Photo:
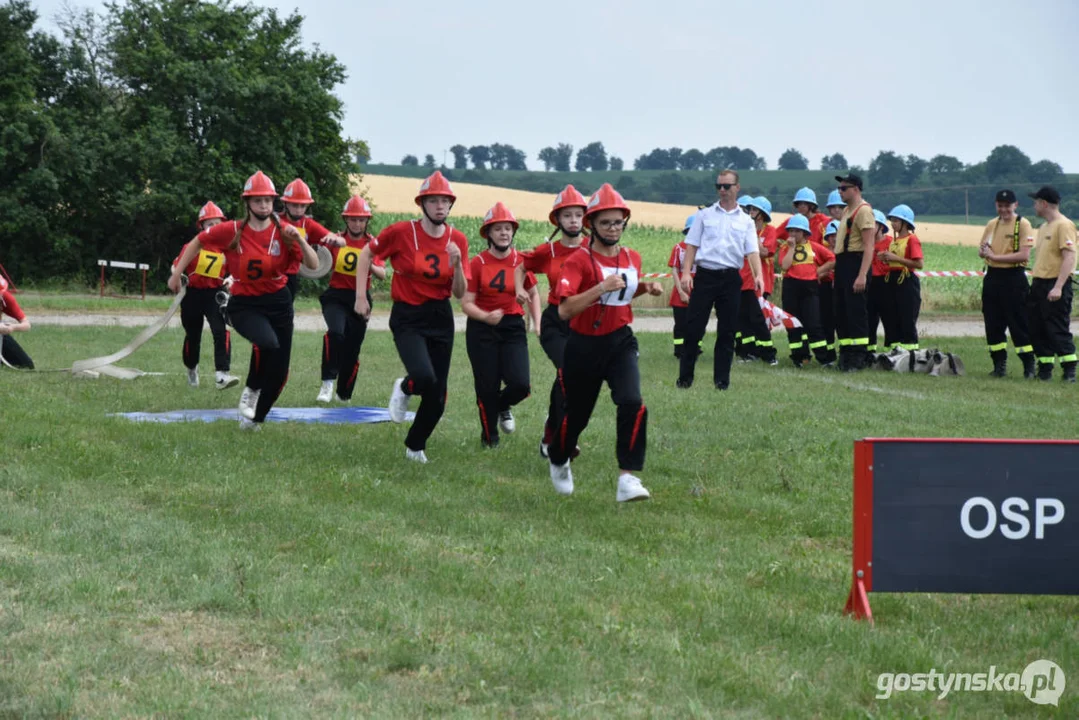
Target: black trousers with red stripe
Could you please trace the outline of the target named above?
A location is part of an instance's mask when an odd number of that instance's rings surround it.
[[[544,430],[543,442],[550,444],[553,428],[553,419],[557,409],[561,407],[564,401],[561,381],[557,372],[562,369],[565,349],[570,334],[569,323],[560,318],[558,312],[558,305],[549,304],[541,316],[540,331],[540,345],[556,369],[556,375],[551,387],[547,420]]]
[[[823,338],[827,343],[826,362],[835,362],[837,355],[835,340],[835,320],[833,308],[834,300],[833,284],[831,280],[821,280],[819,290],[820,323]]]
[[[366,319],[354,312],[355,290],[328,287],[320,297],[322,312],[327,328],[323,341],[321,376],[322,381],[337,380],[336,394],[347,401],[352,396],[358,374],[360,351],[365,338],[368,324]],[[370,307],[372,297],[368,291],[367,298]]]
[[[616,409],[616,452],[619,469],[639,472],[644,467],[646,448],[647,410],[641,398],[637,339],[627,326],[607,335],[593,336],[572,332],[565,348],[564,366],[560,372],[565,394],[564,406],[556,417],[555,430],[549,449],[550,463],[564,465],[577,445],[579,437],[588,424],[604,382],[609,386]]]
[[[525,325],[522,315],[504,316],[495,326],[469,318],[466,327],[466,346],[473,373],[483,441],[489,445],[499,441],[498,414],[516,405],[530,395],[529,353]]]
[[[7,363],[16,368],[34,370],[34,364],[31,358],[15,340],[9,335],[4,336],[0,336],[0,354]],[[1,370],[4,363],[0,363]]]
[[[185,367],[192,369],[199,365],[204,317],[208,323],[213,337],[215,370],[225,372],[229,371],[231,355],[230,335],[216,301],[217,288],[188,288],[180,307],[181,321],[185,334],[182,356]]]
[[[424,450],[428,439],[437,425],[445,409],[449,374],[454,338],[454,321],[449,300],[427,301],[419,306],[400,302],[394,302],[390,317],[390,326],[398,353],[406,369],[403,388],[408,395],[420,395],[421,401],[405,441],[406,447],[415,451]]]
[[[291,356],[294,317],[291,292],[284,288],[270,295],[254,296],[234,296],[229,300],[228,311],[230,322],[240,335],[252,343],[252,372],[247,381],[248,387],[261,389],[254,420],[262,422],[280,395],[287,381]]]

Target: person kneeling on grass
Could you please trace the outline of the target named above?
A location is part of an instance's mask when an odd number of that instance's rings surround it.
[[[560,374],[564,387],[564,404],[553,420],[554,434],[549,448],[550,476],[557,493],[568,495],[575,489],[569,461],[580,435],[588,424],[604,380],[608,385],[617,410],[616,451],[620,471],[615,499],[619,502],[649,499],[649,493],[633,473],[643,470],[646,448],[647,410],[641,399],[637,341],[629,325],[633,320],[632,299],[646,292],[655,296],[663,295],[662,286],[657,282],[641,282],[641,258],[638,252],[618,245],[631,213],[622,197],[610,184],[604,183],[588,202],[584,223],[594,231],[588,248],[581,248],[566,260],[559,283],[559,316],[570,322],[570,335],[565,350],[565,362]]]
[[[534,326],[540,327],[540,307],[535,277],[522,271],[525,258],[512,247],[518,223],[511,212],[500,201],[486,213],[479,232],[489,247],[471,260],[471,271],[461,308],[468,317],[466,328],[466,348],[472,368],[481,428],[481,442],[484,447],[493,448],[499,446],[499,430],[507,434],[514,432],[515,422],[511,408],[530,395],[529,351],[523,309],[518,297],[526,292]],[[525,292],[518,293],[517,288],[523,286]]]
[[[6,280],[0,275],[0,319],[6,314],[15,320],[17,324],[5,324],[0,321],[0,355],[4,362],[0,362],[0,366],[7,364],[15,368],[24,369],[35,369],[33,361],[17,342],[11,337],[11,333],[18,331],[27,331],[31,330],[31,324],[10,291]]]
[[[828,352],[828,343],[821,329],[819,305],[820,277],[825,276],[834,268],[835,255],[821,244],[811,241],[811,225],[803,215],[794,215],[789,220],[785,229],[788,236],[785,244],[780,248],[780,261],[783,274],[782,294],[783,309],[795,317],[802,323],[802,328],[788,328],[788,338],[792,361],[797,368],[802,368],[809,363],[811,351],[822,366],[832,365]]]

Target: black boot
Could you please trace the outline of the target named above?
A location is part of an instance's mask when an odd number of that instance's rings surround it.
[[[988,374],[992,377],[1003,378],[1007,376],[1007,354],[1005,350],[997,350],[991,352],[991,357],[993,364],[993,370]]]
[[[1071,362],[1062,363],[1063,377],[1063,381],[1067,383],[1076,383],[1076,369],[1077,363],[1073,361]]]
[[[1037,379],[1041,381],[1050,381],[1052,378],[1053,368],[1053,364],[1051,363],[1039,363],[1038,368]]]
[[[1019,354],[1019,356],[1023,364],[1023,373],[1024,379],[1034,379],[1036,376],[1036,363],[1034,354],[1031,352]]]

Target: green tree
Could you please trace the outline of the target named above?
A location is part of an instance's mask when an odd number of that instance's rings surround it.
[[[608,168],[608,160],[606,151],[602,143],[597,141],[589,144],[585,146],[578,151],[575,166],[576,171],[606,171]]]
[[[573,153],[573,146],[565,143],[559,143],[555,149],[555,170],[559,172],[568,172],[570,169],[570,164]]]
[[[1009,145],[1003,145],[993,148],[986,160],[986,173],[991,183],[1007,179],[1016,179],[1025,177],[1031,166],[1030,158],[1015,146]]]
[[[927,167],[927,172],[932,176],[947,175],[962,172],[964,168],[963,163],[956,157],[942,154],[938,154],[929,160]]]
[[[547,146],[541,149],[537,157],[538,160],[543,163],[545,171],[551,171],[555,165],[557,160],[557,152],[554,147]]]
[[[868,172],[869,180],[875,185],[896,185],[902,181],[906,172],[906,164],[902,157],[891,151],[882,151],[871,161]]]
[[[460,144],[456,144],[449,148],[449,150],[454,156],[454,169],[462,170],[467,168],[468,163],[467,148]]]
[[[705,162],[705,154],[696,148],[692,148],[683,152],[678,162],[680,170],[688,170],[693,171],[703,169]]]
[[[487,170],[486,164],[489,162],[491,154],[489,146],[483,145],[476,145],[468,148],[468,154],[472,161],[474,168],[481,170]]]
[[[435,157],[431,154],[426,154],[424,160],[423,165],[425,168],[433,170],[436,166],[436,162]]]
[[[928,165],[927,161],[915,155],[911,154],[906,157],[904,161],[905,170],[904,171],[903,182],[908,186],[913,185],[918,181],[925,172]]]
[[[835,171],[842,171],[848,169],[848,162],[844,155],[838,152],[831,155],[822,156],[820,166],[822,170]]]
[[[615,156],[611,156],[609,160],[609,169],[612,171],[622,171],[624,167],[624,163],[622,158]]]
[[[1033,183],[1049,183],[1061,180],[1064,173],[1062,167],[1058,164],[1049,160],[1043,160],[1032,164],[1027,171],[1027,179]]]
[[[417,156],[410,154],[406,154],[402,159],[400,163],[402,166],[406,166],[413,167],[419,166],[419,161]]]
[[[808,170],[808,159],[799,151],[789,147],[780,157],[777,163],[778,169],[783,170]]]

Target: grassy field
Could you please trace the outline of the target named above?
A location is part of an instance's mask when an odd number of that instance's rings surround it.
[[[136,425],[106,413],[234,406],[239,392],[186,388],[179,363],[181,333],[168,330],[130,360],[130,365],[169,374],[130,382],[77,380],[62,374],[0,375],[5,386],[0,477],[0,717],[412,717],[438,715],[501,717],[1076,717],[1079,694],[1069,687],[1058,710],[1035,706],[1016,693],[955,693],[942,701],[914,692],[876,701],[876,677],[883,672],[1019,671],[1034,658],[1052,659],[1074,678],[1079,670],[1079,600],[1074,598],[947,595],[874,595],[875,629],[840,615],[849,584],[852,441],[863,436],[1077,437],[1076,387],[984,379],[989,367],[980,339],[939,341],[966,359],[970,377],[947,379],[735,366],[732,390],[719,396],[707,383],[676,394],[668,337],[641,335],[642,389],[650,414],[648,463],[643,476],[654,500],[627,508],[614,504],[614,410],[604,393],[574,469],[579,491],[571,499],[555,495],[536,449],[552,370],[532,339],[534,394],[517,412],[519,430],[496,451],[481,452],[467,356],[458,337],[447,412],[428,446],[430,465],[405,464],[401,426],[268,425],[259,434],[242,434],[234,424]],[[43,369],[114,350],[130,338],[130,330],[89,328],[30,333],[23,343]],[[374,332],[365,344],[355,404],[383,406],[399,366],[389,333]],[[282,406],[311,406],[318,388],[319,335],[299,333]],[[234,368],[246,367],[248,345],[236,338]]]

